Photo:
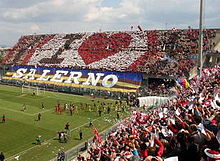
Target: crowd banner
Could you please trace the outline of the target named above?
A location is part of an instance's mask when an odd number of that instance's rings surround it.
[[[164,104],[173,97],[166,97],[152,96],[148,96],[146,97],[138,97],[139,105],[140,107],[147,106],[145,107],[156,106],[160,106]]]
[[[128,92],[136,92],[139,87],[140,87],[143,76],[141,73],[129,72],[118,72],[104,71],[88,70],[84,70],[65,68],[38,67],[30,66],[11,66],[9,71],[5,75],[2,79],[9,80],[15,80],[24,82],[28,82],[42,84],[50,84],[58,86],[72,87],[79,88],[87,88],[101,90],[105,90],[123,92],[127,93]]]

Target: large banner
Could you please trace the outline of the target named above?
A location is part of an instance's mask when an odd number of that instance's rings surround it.
[[[148,96],[146,97],[138,97],[139,102],[139,106],[141,107],[146,106],[146,107],[157,106],[157,107],[163,105],[169,100],[174,97],[168,97],[152,96]]]
[[[50,84],[58,86],[63,86],[81,88],[86,88],[102,90],[116,91],[125,92],[135,92],[140,87],[142,79],[142,73],[118,72],[103,71],[87,70],[80,70],[65,68],[55,68],[43,67],[23,66],[11,66],[10,69],[2,79],[11,80],[24,81],[28,82],[44,84]]]

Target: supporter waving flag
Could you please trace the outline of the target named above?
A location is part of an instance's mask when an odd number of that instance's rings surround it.
[[[95,137],[94,135],[95,141],[97,141],[99,143],[103,142],[102,141],[102,140],[98,131],[94,125],[93,131],[94,129],[94,133]]]
[[[189,88],[190,86],[189,82],[184,78],[179,78],[177,81],[178,84],[185,88]]]

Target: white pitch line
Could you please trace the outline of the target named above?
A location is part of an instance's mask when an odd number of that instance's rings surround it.
[[[32,116],[39,114],[39,113],[43,114],[41,113],[45,113],[52,110],[51,109],[45,110],[41,112],[38,112],[30,115],[34,115]]]
[[[89,122],[83,124],[84,124],[70,130],[71,133],[73,131],[79,128],[85,126],[86,124],[89,124]],[[101,118],[97,118],[91,121],[95,121]],[[102,117],[101,117],[102,118]]]
[[[23,115],[33,116],[33,114],[27,113],[21,111],[15,110],[8,108],[0,107],[0,109],[11,111],[16,113],[25,114]]]
[[[30,116],[34,116],[40,113],[44,113],[50,111],[52,110],[50,109],[44,111],[31,114],[29,113],[25,113],[24,111],[20,111],[9,108],[0,107],[0,109],[11,111],[13,112],[22,114]]]
[[[14,159],[14,157],[21,155],[30,150],[37,147],[38,146],[34,146],[32,147],[27,149],[12,156],[8,158],[6,158],[6,161],[8,161],[12,159]],[[89,124],[89,122],[85,123],[84,124],[74,128],[69,131],[71,132],[77,129],[86,125],[87,124]],[[44,142],[47,142],[57,137],[53,137],[49,139]],[[97,118],[91,121],[95,121],[101,118],[104,118],[102,117],[98,118]]]

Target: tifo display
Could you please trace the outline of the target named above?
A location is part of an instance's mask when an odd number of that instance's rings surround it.
[[[189,29],[187,30],[163,30],[159,31],[155,30],[143,31],[112,32],[92,33],[57,34],[34,35],[24,36],[21,37],[18,42],[6,56],[3,61],[3,64],[10,65],[25,65],[68,68],[81,69],[87,69],[107,71],[136,72],[142,72],[150,75],[165,76],[188,76],[188,72],[196,66],[196,56],[199,50],[198,47],[199,38],[198,40],[199,31],[195,29]],[[211,29],[204,30],[204,52],[208,51],[213,49],[215,45],[213,41],[216,35],[216,31]]]

